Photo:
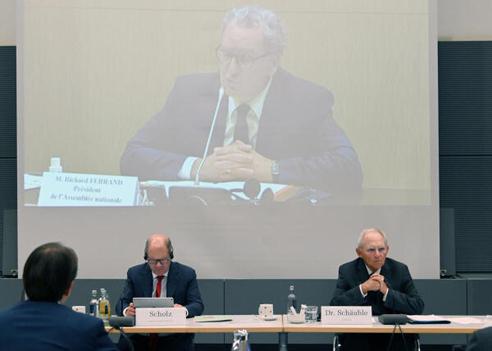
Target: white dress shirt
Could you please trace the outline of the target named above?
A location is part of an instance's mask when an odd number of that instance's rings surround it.
[[[255,149],[259,125],[265,100],[271,84],[271,78],[270,80],[264,89],[253,99],[246,103],[251,108],[246,117],[246,121],[248,126],[248,132],[250,143]],[[237,119],[237,112],[238,102],[234,97],[228,96],[228,113],[226,123],[226,128],[224,136],[224,146],[232,144],[234,141],[234,135]],[[185,180],[191,179],[191,173],[193,164],[198,157],[189,156],[185,160],[178,173],[178,178]]]

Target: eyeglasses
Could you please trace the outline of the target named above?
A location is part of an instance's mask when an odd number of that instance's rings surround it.
[[[170,262],[172,260],[168,257],[161,259],[156,259],[148,258],[147,261],[148,264],[154,266],[158,264],[163,265]]]
[[[240,69],[247,69],[251,67],[259,60],[273,54],[269,52],[259,56],[252,56],[248,54],[237,54],[237,55],[223,51],[219,46],[216,51],[217,59],[221,65],[230,65],[233,59],[235,59],[236,64],[242,68]]]
[[[376,252],[376,251],[381,254],[384,254],[386,252],[387,248],[385,247],[381,248],[369,248],[365,250],[368,254],[375,254]]]

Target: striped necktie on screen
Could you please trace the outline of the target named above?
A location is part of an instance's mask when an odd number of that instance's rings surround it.
[[[246,104],[242,104],[237,107],[236,112],[236,123],[234,136],[234,140],[240,140],[248,145],[250,143],[249,136],[247,121],[247,116],[250,110],[250,106]]]

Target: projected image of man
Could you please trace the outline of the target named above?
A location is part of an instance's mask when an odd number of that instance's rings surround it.
[[[173,297],[176,308],[185,308],[187,317],[191,318],[202,314],[204,308],[197,282],[195,271],[190,267],[174,261],[174,250],[170,238],[162,234],[153,234],[145,241],[144,258],[146,262],[132,267],[128,269],[126,282],[122,293],[116,307],[117,315],[135,316],[135,308],[132,302],[134,297]],[[193,350],[194,334],[171,334],[158,336],[154,334],[150,336],[136,335],[129,336],[137,350],[145,350],[149,349],[170,351],[175,350]],[[125,345],[122,340],[119,347],[123,349]]]
[[[199,175],[200,180],[216,182],[255,179],[259,181],[306,186],[324,190],[329,193],[359,193],[362,181],[362,172],[358,157],[348,138],[333,118],[333,94],[325,88],[292,75],[279,66],[286,43],[285,30],[278,16],[272,11],[257,6],[246,6],[232,10],[224,17],[221,40],[216,50],[219,73],[188,75],[177,79],[163,109],[152,118],[128,143],[121,160],[121,173],[138,176],[142,179],[174,180],[195,179],[201,164]],[[211,136],[209,152],[203,161],[203,154],[215,115],[216,119]]]
[[[404,264],[387,257],[389,248],[386,236],[382,230],[375,228],[369,228],[361,232],[356,250],[358,258],[340,266],[336,289],[330,304],[334,306],[372,306],[372,315],[391,314],[406,314],[413,315],[423,313],[424,303],[415,287],[411,276],[408,267]],[[348,334],[339,336],[344,350],[365,351],[386,350],[391,337],[391,334]],[[393,338],[391,350],[405,350],[401,336]],[[405,344],[412,346],[415,342],[415,337],[410,334],[405,334]]]
[[[102,320],[91,316],[76,312],[63,304],[71,294],[78,268],[78,258],[73,250],[58,243],[47,243],[36,248],[29,256],[24,266],[23,275],[24,289],[28,299],[0,313],[0,349],[5,350],[31,351],[38,350],[71,350],[76,351],[105,350],[116,350],[115,346],[108,337]]]

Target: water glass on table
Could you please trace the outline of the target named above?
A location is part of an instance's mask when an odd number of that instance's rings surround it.
[[[318,310],[318,306],[307,306],[305,312],[305,319],[306,323],[315,323],[317,322]]]

